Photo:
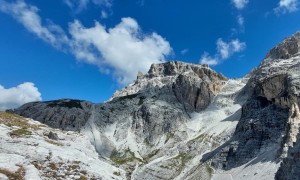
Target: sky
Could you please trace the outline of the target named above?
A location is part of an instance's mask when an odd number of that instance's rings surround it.
[[[133,82],[138,72],[147,73],[151,64],[177,60],[189,63],[202,64],[209,64],[211,68],[230,78],[240,78],[259,65],[269,50],[285,38],[300,30],[300,21],[299,0],[212,0],[208,1],[190,0],[49,0],[0,0],[0,110],[17,107],[25,103],[33,101],[45,101],[66,98],[80,99],[98,103],[108,100],[115,91]]]

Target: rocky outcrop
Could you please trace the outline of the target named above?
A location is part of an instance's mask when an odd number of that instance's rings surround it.
[[[281,163],[281,165],[275,177],[277,180],[284,179],[290,180],[299,178],[300,176],[300,135],[299,131],[300,117],[299,109],[298,105],[294,104],[294,105],[290,112],[292,113],[289,120],[288,132],[288,136],[286,138],[286,144],[284,144],[285,156],[285,157]]]
[[[275,47],[267,54],[266,58],[275,59],[288,59],[299,53],[300,49],[300,32],[297,32],[297,33],[290,37],[285,39],[284,41],[280,43]]]
[[[293,37],[289,38],[272,50],[267,57],[261,64],[252,74],[250,79],[242,92],[250,94],[248,99],[242,108],[242,114],[234,134],[231,139],[227,142],[216,152],[208,153],[207,157],[215,156],[212,165],[216,168],[227,170],[239,167],[250,162],[254,159],[265,153],[271,146],[272,150],[261,162],[269,161],[276,163],[283,161],[277,175],[278,179],[292,179],[293,176],[286,172],[293,172],[297,169],[294,165],[291,171],[289,165],[294,162],[292,158],[296,151],[300,151],[300,149],[295,150],[295,143],[298,142],[299,126],[298,114],[300,81],[300,58],[297,54],[298,50],[294,50],[294,46],[290,47],[290,43],[294,43],[298,44],[300,40],[298,32]],[[276,167],[273,172],[277,171]],[[287,57],[287,51],[289,54]]]
[[[136,81],[132,84],[117,92],[113,95],[112,99],[137,93],[143,91],[147,91],[151,90],[156,89],[156,93],[162,88],[168,87],[173,89],[172,91],[167,93],[174,93],[179,102],[182,103],[185,108],[188,112],[200,111],[206,108],[210,104],[211,100],[222,88],[228,79],[221,74],[217,73],[211,69],[206,65],[199,65],[189,64],[181,62],[175,61],[165,63],[157,64],[153,64],[147,74],[143,75],[140,72]]]
[[[92,103],[85,101],[66,99],[51,101],[43,102],[35,102],[26,104],[17,109],[13,110],[13,112],[25,117],[31,118],[41,122],[50,126],[54,128],[59,128],[63,130],[67,130],[78,131],[85,125],[89,118],[91,109]]]

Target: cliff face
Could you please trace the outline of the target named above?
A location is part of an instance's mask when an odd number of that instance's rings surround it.
[[[295,35],[287,39],[270,51],[267,57],[253,73],[243,91],[249,94],[249,97],[243,106],[241,116],[235,132],[227,144],[220,148],[219,152],[213,152],[210,157],[215,155],[215,159],[211,161],[214,167],[223,169],[232,172],[231,170],[247,164],[252,165],[264,162],[273,162],[277,180],[278,179],[292,179],[299,176],[294,159],[295,151],[300,151],[297,147],[299,128],[299,121],[300,79],[300,58],[298,54],[299,50],[296,46],[299,42],[299,33],[296,33]],[[253,176],[259,172],[253,172]],[[252,162],[256,159],[255,163]]]
[[[66,99],[62,99],[64,100],[60,100],[45,102],[40,102],[28,103],[17,109],[13,111],[22,116],[31,118],[46,124],[54,128],[60,128],[63,130],[81,131],[80,130],[86,123],[90,116],[90,114],[92,105],[93,104],[85,101]]]
[[[118,97],[124,96],[137,93],[141,91],[148,91],[150,90],[159,91],[160,88],[168,87],[170,91],[168,94],[174,94],[177,99],[189,112],[200,111],[206,108],[210,104],[211,100],[221,89],[225,83],[228,79],[222,75],[217,73],[209,68],[205,65],[196,65],[184,63],[182,62],[175,61],[159,64],[153,64],[149,71],[146,75],[139,74],[137,80],[132,84],[117,92],[113,95],[112,99]]]
[[[275,59],[288,59],[294,56],[299,53],[300,49],[300,32],[297,32],[297,33],[290,37],[285,39],[285,40],[272,49],[270,51],[267,55],[266,58]]]
[[[115,93],[109,101],[102,104],[94,104],[82,101],[64,100],[26,104],[13,112],[32,118],[56,128],[67,130],[79,130],[88,137],[101,158],[108,160],[111,164],[125,170],[128,179],[219,179],[224,177],[238,179],[250,179],[254,177],[258,179],[289,179],[300,176],[298,166],[299,138],[300,72],[300,56],[299,52],[300,32],[288,38],[271,50],[259,67],[241,79],[229,79],[211,69],[206,65],[195,65],[175,61],[152,65],[147,74],[139,73],[136,80],[131,84]]]

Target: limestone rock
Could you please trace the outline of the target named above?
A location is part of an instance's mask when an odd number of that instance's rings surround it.
[[[288,59],[299,53],[300,49],[300,32],[297,32],[292,36],[286,39],[271,50],[270,51],[267,55],[266,58],[277,59]]]

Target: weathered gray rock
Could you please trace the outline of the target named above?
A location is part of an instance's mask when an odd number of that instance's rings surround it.
[[[268,148],[272,147],[272,154],[264,158],[263,162],[269,161],[276,163],[283,161],[281,165],[280,169],[276,175],[277,179],[294,179],[294,177],[299,177],[298,171],[300,171],[295,163],[294,158],[295,152],[300,152],[300,150],[297,146],[299,131],[298,109],[299,105],[300,61],[300,56],[295,54],[299,52],[295,48],[295,44],[299,44],[299,32],[280,44],[269,53],[267,57],[255,71],[253,71],[250,79],[242,92],[250,95],[246,102],[242,108],[242,114],[233,136],[217,150],[204,155],[203,163],[212,159],[212,165],[216,168],[228,170],[239,167],[250,162],[266,152]],[[278,170],[274,167],[274,173]]]
[[[85,101],[67,99],[58,100],[45,102],[34,102],[26,104],[15,110],[13,112],[25,117],[31,118],[41,122],[50,126],[54,128],[59,128],[63,130],[68,130],[79,131],[86,123],[90,116],[90,114],[92,103]]]
[[[57,134],[58,133],[52,133],[54,132],[50,131],[47,136],[49,139],[55,140],[59,140],[59,138]]]
[[[288,59],[299,53],[300,49],[300,32],[297,32],[292,36],[288,38],[287,38],[282,42],[272,49],[270,51],[267,55],[266,58],[275,59]]]
[[[189,64],[181,62],[175,61],[171,62],[164,63],[158,64],[153,64],[147,74],[143,75],[139,73],[137,79],[134,83],[115,93],[112,98],[120,97],[138,93],[138,92],[143,91],[158,93],[160,93],[156,91],[161,91],[161,88],[167,87],[172,88],[172,91],[168,92],[170,94],[175,94],[177,99],[185,108],[189,112],[200,111],[204,109],[209,105],[211,100],[221,89],[225,83],[228,79],[221,74],[219,74],[212,70],[206,65],[199,65]]]

